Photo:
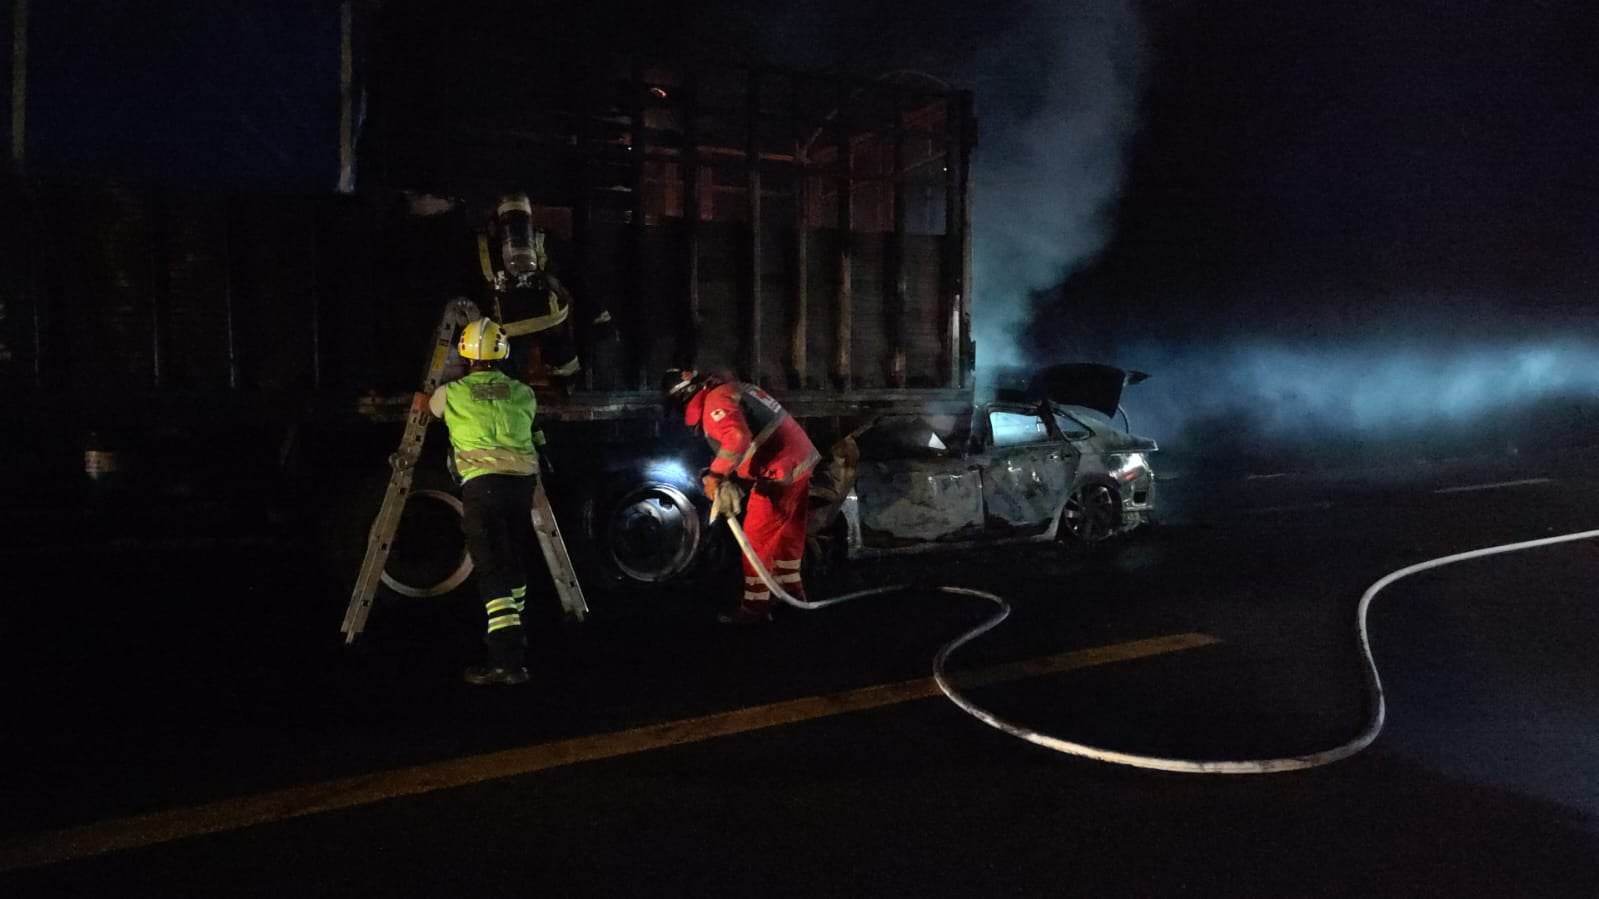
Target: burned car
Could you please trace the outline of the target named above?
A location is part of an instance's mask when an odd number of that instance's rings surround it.
[[[999,390],[993,401],[976,404],[969,416],[889,416],[873,421],[835,443],[813,490],[811,528],[816,552],[852,557],[995,541],[1054,540],[1085,545],[1100,544],[1149,522],[1157,493],[1149,456],[1159,448],[1153,440],[1133,435],[1116,424],[1122,388],[1148,376],[1104,365],[1072,364],[1051,367],[1038,373],[1024,389]]]

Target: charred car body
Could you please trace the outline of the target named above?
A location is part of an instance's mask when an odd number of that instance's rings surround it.
[[[1155,507],[1156,489],[1150,457],[1158,448],[1155,441],[1131,434],[1116,425],[1121,388],[1148,376],[1103,365],[1073,364],[1045,369],[1026,390],[1001,390],[993,401],[975,405],[968,416],[884,416],[837,443],[813,500],[812,527],[820,548],[851,557],[1009,540],[1058,540],[1096,545],[1149,522]]]

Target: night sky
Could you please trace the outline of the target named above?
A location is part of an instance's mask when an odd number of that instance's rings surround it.
[[[1140,133],[1132,148],[1130,177],[1117,212],[1117,236],[1095,276],[1068,288],[1064,303],[1107,283],[1142,301],[1131,312],[1156,315],[1172,328],[1217,330],[1217,307],[1287,330],[1313,323],[1337,329],[1383,319],[1370,313],[1428,306],[1454,314],[1586,306],[1599,279],[1599,62],[1599,14],[1587,3],[1400,2],[1360,1],[1333,4],[1185,4],[1150,19],[1150,61]],[[1314,306],[1326,314],[1283,315],[1284,306]],[[1198,291],[1205,303],[1181,302],[1183,291]]]

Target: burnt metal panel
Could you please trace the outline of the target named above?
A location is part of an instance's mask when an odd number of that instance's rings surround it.
[[[850,332],[851,354],[854,359],[852,383],[857,387],[882,388],[893,386],[890,379],[892,354],[885,310],[890,290],[886,277],[891,235],[884,233],[855,233],[849,236],[852,247],[851,286],[853,305],[852,327]]]
[[[900,348],[904,355],[904,382],[900,386],[926,388],[947,386],[947,368],[943,362],[943,347],[947,331],[948,318],[944,301],[941,263],[948,240],[946,236],[911,234],[905,236],[901,245],[905,261],[900,273],[903,305],[898,314]]]
[[[903,387],[906,382],[905,314],[908,306],[906,272],[906,188],[903,169],[904,155],[904,136],[901,131],[894,136],[892,167],[893,174],[892,189],[893,230],[885,261],[884,285],[885,289],[883,321],[890,351],[887,376],[890,387]]]
[[[839,277],[840,233],[835,227],[810,230],[807,242],[809,249],[807,282],[812,296],[821,300],[810,307],[807,323],[809,353],[818,361],[811,366],[805,388],[810,389],[831,386],[834,382],[838,325],[841,310],[836,300],[839,294]]]
[[[962,150],[961,136],[964,125],[964,105],[959,97],[951,97],[946,102],[946,121],[943,172],[945,180],[944,240],[941,245],[943,256],[940,263],[940,293],[939,316],[942,332],[940,344],[941,357],[946,375],[943,381],[944,386],[957,387],[964,383],[960,346],[962,338],[960,307],[964,290],[963,250],[966,230],[963,220],[964,209],[962,175],[965,154]]]
[[[639,366],[650,382],[666,368],[682,364],[675,335],[685,329],[685,321],[691,318],[688,302],[681,287],[687,278],[688,254],[685,249],[690,229],[685,222],[673,221],[662,224],[648,225],[640,229],[639,271],[636,280],[632,322],[641,338],[638,343],[640,353]],[[645,383],[640,389],[654,389],[654,383]]]
[[[687,317],[682,330],[678,349],[672,361],[674,365],[696,365],[699,352],[702,315],[700,302],[699,229],[701,214],[700,174],[697,135],[695,127],[697,111],[697,78],[690,72],[683,82],[684,149],[684,197],[683,210],[685,233],[683,252],[686,260],[684,281],[687,306]]]
[[[958,121],[962,147],[957,162],[960,174],[958,195],[960,205],[959,220],[961,263],[959,267],[960,291],[956,320],[958,327],[955,335],[958,353],[959,387],[971,387],[976,358],[971,318],[973,261],[971,155],[976,145],[977,125],[972,113],[972,94],[964,93],[960,95],[962,113]]]
[[[928,460],[865,461],[861,463],[855,487],[859,498],[860,522],[868,545],[893,546],[908,542],[933,542],[969,539],[982,531],[984,523],[984,483],[980,472],[959,459],[932,459]]]
[[[845,391],[850,390],[854,384],[853,362],[854,284],[853,260],[856,238],[853,227],[853,147],[846,132],[840,132],[839,151],[843,167],[843,174],[839,181],[837,205],[837,250],[836,309],[834,347],[834,386]]]
[[[796,163],[793,191],[792,239],[793,251],[789,266],[792,300],[789,334],[790,342],[790,358],[786,381],[789,387],[804,387],[808,382],[809,298],[809,197],[811,180],[805,158],[804,137],[796,133],[794,155]]]
[[[747,298],[748,340],[743,375],[758,381],[764,380],[762,320],[764,303],[763,278],[763,233],[761,157],[759,139],[759,76],[751,73],[747,85],[748,120],[747,127],[747,145],[745,159],[747,179],[749,269]]]
[[[747,277],[746,268],[749,260],[747,231],[740,222],[703,222],[699,228],[699,254],[700,300],[702,317],[696,365],[702,369],[733,372],[744,362],[741,353],[746,326],[742,287]]]
[[[640,298],[645,280],[646,255],[644,233],[644,198],[642,189],[645,142],[644,78],[641,64],[635,62],[630,70],[630,77],[626,85],[630,128],[628,148],[633,154],[629,170],[631,192],[628,229],[631,265],[626,266],[628,293],[631,298]],[[643,389],[647,384],[646,363],[647,333],[644,328],[634,328],[623,335],[627,348],[629,375],[623,379],[624,383]]]

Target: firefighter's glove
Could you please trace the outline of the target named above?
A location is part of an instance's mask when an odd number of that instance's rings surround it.
[[[742,513],[744,496],[737,484],[717,477],[714,492],[709,492],[712,502],[710,518],[713,522],[719,518],[736,518]]]
[[[725,481],[720,487],[716,502],[720,506],[723,517],[736,518],[742,513],[744,504],[744,494],[738,485],[730,481]]]
[[[704,472],[701,476],[702,491],[705,496],[714,502],[716,498],[718,490],[724,479],[722,476]]]

